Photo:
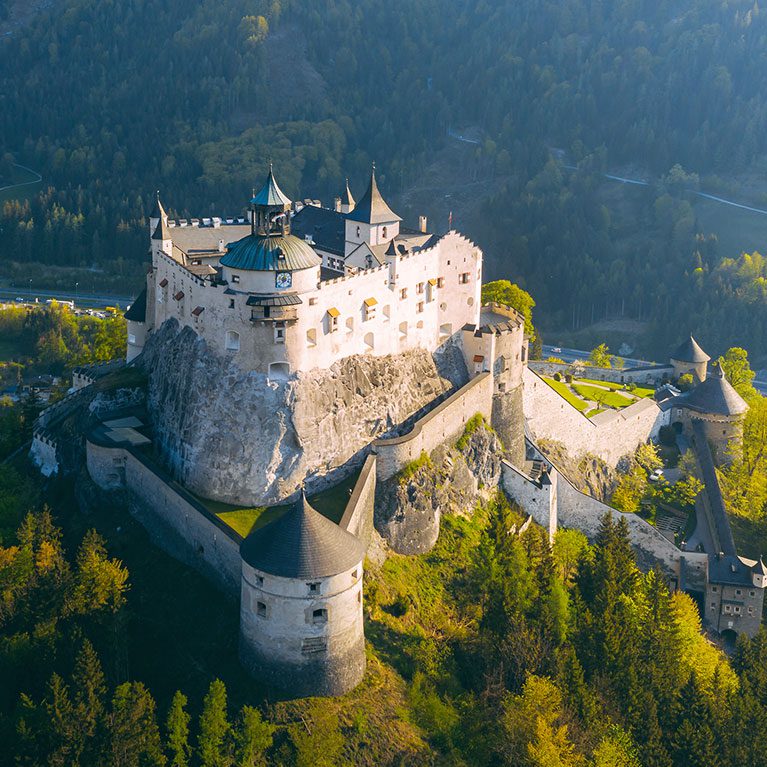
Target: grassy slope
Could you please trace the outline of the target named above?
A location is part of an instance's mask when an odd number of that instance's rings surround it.
[[[619,408],[627,407],[633,403],[633,400],[614,391],[608,391],[603,388],[586,384],[574,383],[572,387],[574,391],[585,399],[591,400],[610,407]]]
[[[544,381],[571,405],[578,410],[582,412],[587,409],[588,409],[589,405],[575,395],[566,384],[559,382],[547,377],[543,377]]]

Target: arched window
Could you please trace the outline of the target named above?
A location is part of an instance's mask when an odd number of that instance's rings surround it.
[[[383,226],[382,229],[382,238],[385,240],[387,237],[387,226]]]
[[[240,347],[240,334],[235,331],[227,331],[225,345],[227,350],[232,351],[239,351]]]
[[[360,239],[360,235],[361,229],[359,225],[356,228],[356,237]]]

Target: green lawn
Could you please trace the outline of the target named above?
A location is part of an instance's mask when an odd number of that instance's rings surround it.
[[[604,412],[604,409],[600,408],[594,408],[585,413],[586,417],[588,418],[592,418],[592,417],[597,415],[600,413]]]
[[[578,410],[582,412],[589,408],[588,404],[574,394],[566,384],[544,376],[543,380],[570,404]]]
[[[575,383],[571,386],[575,392],[585,399],[594,401],[601,405],[604,405],[615,408],[620,408],[627,407],[635,401],[614,391],[607,391],[603,388],[586,384]]]
[[[618,391],[623,389],[626,384],[610,381],[602,381],[595,379],[583,378],[579,378],[575,380],[578,383],[592,384],[608,388],[612,391]],[[654,397],[654,390],[649,388],[637,386],[629,392],[637,397],[641,398]]]
[[[245,508],[219,512],[215,515],[244,538],[256,527],[261,527],[277,517],[284,511],[286,507],[275,506],[269,507]]]

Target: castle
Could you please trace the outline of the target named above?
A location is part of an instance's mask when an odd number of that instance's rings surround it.
[[[482,252],[458,231],[435,236],[422,216],[417,229],[407,229],[382,197],[373,168],[365,193],[356,204],[348,185],[330,209],[314,201],[293,202],[281,191],[271,167],[264,185],[250,199],[247,216],[171,221],[158,197],[150,219],[151,261],[144,290],[128,311],[128,369],[143,369],[147,388],[120,388],[119,372],[76,370],[74,393],[40,415],[31,453],[45,474],[64,469],[71,451],[63,449],[60,424],[74,415],[84,424],[83,446],[89,477],[102,491],[124,493],[131,511],[161,547],[198,569],[240,601],[240,659],[253,675],[294,695],[338,695],[354,687],[364,675],[363,565],[371,540],[404,555],[428,551],[439,534],[440,517],[453,502],[463,509],[492,487],[500,487],[553,536],[559,524],[581,529],[591,538],[608,506],[577,488],[540,445],[558,440],[572,457],[595,456],[612,467],[668,425],[694,443],[707,496],[699,514],[710,534],[704,551],[682,551],[641,518],[627,514],[631,539],[643,567],[661,566],[673,586],[700,593],[705,600],[704,622],[714,630],[753,633],[760,622],[767,568],[737,555],[718,491],[710,444],[720,459],[741,428],[746,405],[691,338],[673,354],[671,364],[620,372],[625,380],[655,384],[657,397],[587,418],[539,377],[556,363],[529,362],[523,318],[508,307],[481,303]],[[269,508],[243,537],[211,509],[210,502]],[[310,501],[345,477],[353,480],[351,494],[331,520]],[[698,384],[685,395],[663,384],[691,370]],[[435,459],[415,471],[419,489],[405,478],[427,455]],[[479,416],[493,429],[473,430]]]

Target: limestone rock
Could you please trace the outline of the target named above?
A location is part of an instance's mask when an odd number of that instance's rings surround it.
[[[454,386],[440,375],[431,355],[421,350],[388,357],[354,356],[339,361],[329,369],[300,373],[286,381],[270,381],[262,374],[240,370],[235,359],[215,356],[189,327],[180,331],[176,320],[169,320],[149,338],[141,360],[149,380],[147,403],[157,451],[176,478],[187,487],[204,496],[229,503],[252,504],[273,503],[290,496],[306,480],[309,489],[319,488],[362,457],[364,449],[377,437],[393,432],[406,418]]]

